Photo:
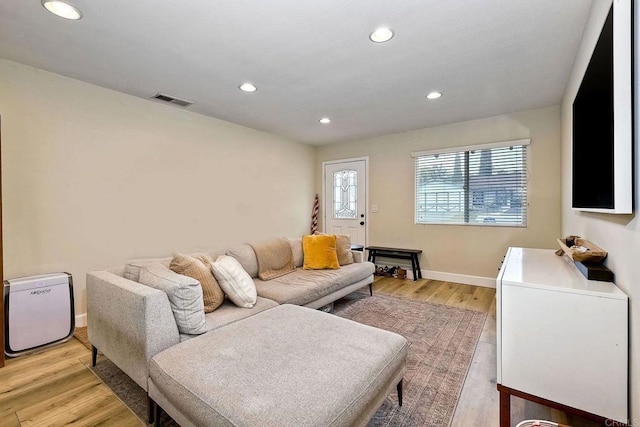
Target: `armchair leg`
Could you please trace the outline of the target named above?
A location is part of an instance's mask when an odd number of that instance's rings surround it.
[[[373,295],[373,291],[372,284],[373,283],[369,284],[370,294],[372,297]]]
[[[397,385],[397,390],[398,400],[399,406],[402,406],[403,398],[403,380],[401,379],[399,383]]]
[[[98,349],[94,346],[92,344],[92,367],[94,367],[96,366],[97,356]]]

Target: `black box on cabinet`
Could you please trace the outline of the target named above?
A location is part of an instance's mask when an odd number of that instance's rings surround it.
[[[603,281],[612,282],[614,281],[614,273],[608,268],[601,264],[597,264],[585,262],[576,262],[575,265],[585,277],[589,280]]]

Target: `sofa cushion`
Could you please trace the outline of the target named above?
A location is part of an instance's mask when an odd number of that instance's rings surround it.
[[[326,269],[338,269],[340,266],[338,262],[336,250],[336,237],[333,235],[306,235],[302,237],[303,252],[304,258],[303,269],[307,270]]]
[[[239,307],[246,308],[251,308],[256,304],[257,296],[256,289],[254,283],[249,275],[235,258],[230,256],[222,255],[211,265],[215,277],[221,287],[232,302]]]
[[[140,271],[147,266],[155,264],[160,264],[165,266],[168,268],[172,258],[170,257],[165,257],[163,258],[154,258],[135,260],[130,261],[124,266],[123,277],[127,279],[132,281],[139,282]]]
[[[354,262],[353,254],[351,251],[351,239],[349,235],[336,235],[336,251],[339,265],[342,266],[350,264]]]
[[[206,326],[201,284],[195,279],[175,273],[161,263],[150,263],[140,269],[139,274],[139,283],[164,291],[167,295],[179,332],[187,334],[201,334],[207,331]]]
[[[250,309],[238,307],[229,300],[227,300],[218,308],[213,312],[205,314],[207,331],[211,331],[243,319],[252,316],[261,312],[278,306],[276,302],[265,298],[257,297],[257,303]],[[192,335],[180,334],[180,342],[197,337],[200,335]]]
[[[169,268],[175,272],[198,280],[202,287],[205,313],[209,313],[215,310],[223,303],[225,296],[214,276],[211,267],[213,261],[208,254],[195,254],[191,256],[179,253],[176,253],[171,262]]]
[[[250,245],[245,244],[243,245],[239,245],[231,248],[226,251],[226,255],[230,256],[236,259],[240,264],[245,271],[253,278],[258,276],[258,266],[257,261],[254,250]]]
[[[287,304],[304,305],[330,294],[344,287],[366,279],[373,275],[375,268],[373,264],[368,262],[350,264],[342,267],[337,270],[296,270],[284,276],[268,281],[263,281],[256,278],[254,282],[259,296],[273,300],[280,304]]]
[[[227,300],[225,302],[219,309],[212,313],[207,314],[206,317],[207,330],[210,331],[237,321],[254,315],[268,309],[279,306],[276,302],[265,298],[257,297],[256,304],[251,308],[240,308],[236,306],[231,301]]]
[[[302,238],[289,238],[289,243],[292,251],[294,263],[294,267],[301,267],[303,264]]]
[[[173,257],[163,257],[161,258],[151,258],[131,260],[125,264],[123,272],[120,275],[131,281],[139,282],[139,274],[141,267],[149,264],[160,263],[168,268]],[[214,261],[218,256],[226,254],[224,250],[217,250],[205,254],[201,253],[191,254],[188,256],[209,255]]]

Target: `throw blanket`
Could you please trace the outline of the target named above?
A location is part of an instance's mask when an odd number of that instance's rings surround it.
[[[265,242],[250,244],[256,255],[258,267],[258,277],[264,281],[285,275],[295,269],[291,247],[287,239],[283,238],[278,238]]]

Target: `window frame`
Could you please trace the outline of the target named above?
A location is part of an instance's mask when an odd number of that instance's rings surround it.
[[[414,158],[414,198],[413,202],[414,220],[414,225],[451,225],[496,227],[527,228],[529,213],[529,198],[528,200],[529,189],[528,146],[532,143],[530,139],[520,139],[516,140],[512,140],[472,145],[413,152],[410,157]],[[469,162],[471,152],[490,149],[506,148],[522,146],[524,151],[524,161],[522,173],[524,174],[522,206],[522,220],[520,223],[500,222],[482,222],[470,221],[470,212],[469,205],[473,196],[471,193],[470,184]],[[440,154],[460,154],[464,159],[463,179],[464,199],[464,204],[463,221],[438,221],[428,222],[424,220],[420,221],[418,217],[418,162],[419,158],[427,156],[436,156]]]

